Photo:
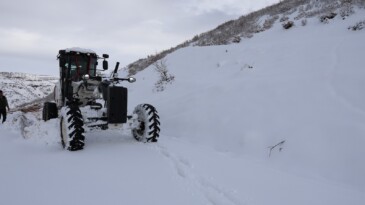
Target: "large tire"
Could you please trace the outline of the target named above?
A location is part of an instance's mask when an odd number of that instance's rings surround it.
[[[148,142],[157,142],[159,136],[160,130],[160,126],[159,117],[157,111],[152,105],[146,104],[139,104],[135,109],[133,113],[137,115],[138,117],[139,125],[137,128],[133,128],[132,130],[132,134],[137,141]]]
[[[64,149],[66,149],[70,151],[75,151],[83,149],[84,145],[84,139],[85,141],[84,132],[85,132],[83,126],[84,124],[81,112],[78,106],[76,105],[70,105],[72,106],[68,106],[62,110],[62,115],[60,123],[60,125],[61,141]]]
[[[43,107],[42,116],[42,117],[44,121],[47,121],[51,119],[59,117],[58,116],[58,111],[56,103],[49,102],[45,102]]]

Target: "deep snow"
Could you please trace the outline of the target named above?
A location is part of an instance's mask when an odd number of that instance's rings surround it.
[[[363,158],[365,154],[365,80],[363,57],[365,50],[364,31],[351,31],[346,28],[365,18],[364,9],[344,20],[337,17],[328,24],[321,24],[317,18],[309,18],[306,26],[297,25],[291,29],[285,31],[277,21],[273,28],[235,45],[203,47],[190,47],[178,50],[165,58],[169,72],[175,76],[175,82],[167,85],[163,92],[156,92],[153,88],[158,76],[152,66],[135,76],[138,82],[126,85],[129,89],[129,112],[139,103],[150,103],[156,106],[160,114],[162,134],[158,143],[146,144],[135,142],[128,130],[87,133],[85,150],[77,152],[62,151],[59,139],[57,118],[46,123],[39,121],[40,113],[22,115],[18,112],[11,115],[6,123],[0,126],[0,194],[0,204],[214,204],[255,204],[259,205],[276,204],[360,205],[365,204],[365,166]],[[269,148],[284,140],[284,144],[273,149],[269,158]]]

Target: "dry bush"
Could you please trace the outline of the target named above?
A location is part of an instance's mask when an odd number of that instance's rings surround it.
[[[365,20],[363,21],[361,21],[357,23],[353,26],[351,26],[347,29],[355,31],[361,30],[365,28]]]
[[[287,22],[282,24],[282,25],[284,29],[288,29],[294,26],[294,22],[293,21],[289,21]]]
[[[307,24],[307,19],[303,19],[301,22],[302,26],[306,26]]]
[[[155,70],[159,75],[160,78],[159,79],[155,84],[155,90],[158,92],[164,91],[167,84],[170,84],[175,80],[175,76],[170,73],[169,73],[165,59],[162,59],[157,61],[153,64],[155,68]]]
[[[329,20],[332,19],[337,16],[337,13],[332,12],[327,14],[326,14],[319,17],[320,21],[320,22],[325,23],[329,23]]]

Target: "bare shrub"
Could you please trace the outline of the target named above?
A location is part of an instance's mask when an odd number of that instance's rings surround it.
[[[155,70],[159,75],[160,78],[159,79],[155,84],[155,90],[158,92],[164,91],[167,84],[171,84],[175,79],[175,76],[169,73],[165,59],[160,59],[162,60],[159,60],[154,63],[153,64],[155,68]]]
[[[361,30],[365,28],[365,20],[363,21],[361,21],[357,23],[353,26],[351,26],[347,29],[355,31]]]
[[[319,17],[320,18],[320,22],[325,23],[329,23],[329,19],[332,19],[337,16],[337,13],[332,12],[327,14],[326,14]]]
[[[289,21],[287,22],[282,24],[282,25],[284,29],[288,29],[294,26],[294,22],[293,21]]]
[[[273,25],[275,22],[279,17],[277,14],[276,16],[274,16],[268,19],[267,18],[263,24],[263,29],[266,30],[270,29]]]
[[[234,43],[240,43],[241,41],[241,37],[237,36],[235,36],[232,41]]]
[[[307,24],[307,19],[303,19],[301,22],[302,26],[306,26]]]
[[[352,7],[351,1],[347,0],[343,0],[342,3],[342,7],[339,12],[341,17],[342,17],[343,20],[347,18],[349,16],[355,13],[354,10],[353,5]]]

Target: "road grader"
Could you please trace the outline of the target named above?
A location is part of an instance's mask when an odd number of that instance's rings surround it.
[[[44,121],[56,118],[60,120],[60,135],[63,148],[70,151],[75,151],[83,149],[85,144],[85,132],[96,129],[104,130],[109,129],[122,129],[126,127],[131,130],[131,134],[137,141],[146,142],[157,142],[160,131],[160,124],[158,112],[155,107],[149,104],[138,104],[131,115],[127,115],[128,89],[122,86],[122,82],[127,82],[132,83],[136,81],[134,77],[122,78],[118,78],[118,73],[119,61],[115,66],[114,71],[109,74],[109,76],[105,74],[108,69],[108,61],[109,55],[104,54],[100,57],[93,50],[78,48],[67,48],[59,51],[57,58],[59,62],[59,68],[60,78],[54,89],[54,100],[45,102],[43,106],[42,117]],[[98,60],[102,60],[102,69],[97,69]]]

